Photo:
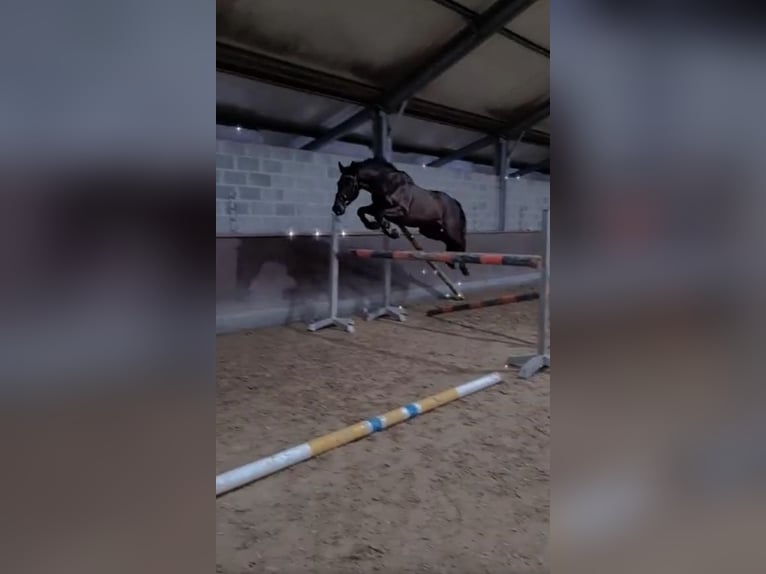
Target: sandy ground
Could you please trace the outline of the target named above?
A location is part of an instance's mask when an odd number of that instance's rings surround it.
[[[369,572],[512,573],[546,572],[549,501],[549,378],[546,372],[524,382],[510,369],[499,385],[266,478],[217,499],[217,571],[227,573],[255,572],[336,574]],[[532,348],[537,301],[426,318],[421,311],[428,307],[412,308],[408,323],[357,321],[357,332],[352,335],[334,329],[309,334],[303,325],[272,328],[217,338],[217,472],[221,472],[501,368],[509,354]]]

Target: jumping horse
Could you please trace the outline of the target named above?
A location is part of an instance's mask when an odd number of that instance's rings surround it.
[[[391,225],[417,228],[424,237],[444,243],[447,251],[466,252],[466,217],[460,203],[445,192],[418,187],[410,176],[382,158],[374,157],[360,162],[353,161],[346,167],[339,162],[340,176],[337,183],[337,191],[332,210],[338,216],[343,215],[350,204],[358,198],[361,189],[370,192],[372,203],[358,208],[357,215],[368,230],[380,230],[390,238],[399,238],[399,231]],[[463,275],[470,275],[464,263],[458,263]],[[448,263],[451,268],[455,268],[454,264]]]

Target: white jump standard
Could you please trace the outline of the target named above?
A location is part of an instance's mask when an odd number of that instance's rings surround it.
[[[547,347],[547,337],[546,332],[549,316],[550,258],[550,210],[543,210],[542,229],[544,242],[539,293],[537,336],[537,348],[535,354],[510,357],[505,365],[519,367],[519,376],[525,379],[529,378],[541,370],[551,367],[550,352]]]
[[[339,266],[338,258],[339,248],[338,217],[333,215],[331,229],[330,264],[330,274],[329,278],[330,292],[330,316],[326,318],[316,321],[308,325],[307,329],[312,332],[332,326],[341,328],[350,333],[354,333],[354,321],[349,318],[344,318],[338,317],[338,300]]]

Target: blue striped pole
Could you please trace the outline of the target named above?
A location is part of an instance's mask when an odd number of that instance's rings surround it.
[[[383,414],[319,437],[312,440],[223,473],[216,476],[216,496],[220,495],[341,446],[378,432],[460,398],[464,397],[499,383],[502,379],[500,373],[492,373],[409,404]]]

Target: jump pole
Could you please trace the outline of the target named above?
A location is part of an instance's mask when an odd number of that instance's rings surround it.
[[[516,294],[506,295],[495,298],[472,302],[463,303],[439,306],[426,312],[426,316],[434,316],[461,311],[502,305],[539,299],[539,293],[526,293],[522,294]]]
[[[223,473],[216,476],[216,497],[284,469],[385,429],[456,400],[492,386],[502,381],[501,375],[495,372],[406,405],[399,408],[322,436],[272,455]]]
[[[388,251],[365,249],[352,249],[346,252],[352,256],[360,258],[379,259],[408,260],[453,263],[530,267],[539,270],[542,266],[542,258],[537,255],[525,255],[490,253],[435,252],[409,251]]]

